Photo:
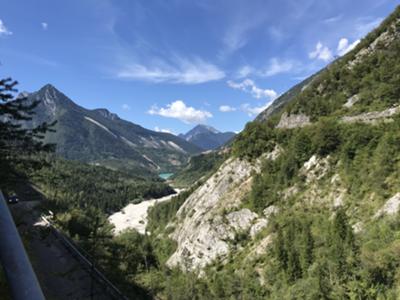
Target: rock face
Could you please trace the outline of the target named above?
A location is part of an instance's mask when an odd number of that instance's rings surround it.
[[[259,172],[259,162],[253,165],[246,161],[232,158],[225,162],[215,174],[211,177],[188,198],[177,213],[177,225],[171,236],[178,244],[177,249],[167,262],[168,267],[178,266],[185,270],[201,269],[214,260],[225,256],[229,253],[232,241],[238,233],[251,232],[253,236],[266,225],[266,220],[260,219],[257,214],[247,209],[241,209],[237,208],[245,194],[251,190],[252,172]]]
[[[277,128],[290,129],[294,128],[303,127],[311,124],[310,119],[309,117],[303,114],[293,114],[289,115],[285,112],[286,113],[283,113],[279,122],[277,126],[276,125]]]
[[[363,61],[363,58],[369,55],[374,52],[378,45],[382,45],[383,47],[387,47],[394,40],[398,38],[399,38],[399,33],[395,30],[394,31],[394,33],[390,33],[387,29],[379,35],[368,47],[362,48],[357,54],[356,52],[355,58],[351,61],[349,61],[348,65],[349,69],[353,68],[355,65]],[[396,25],[396,24],[400,22],[399,18],[398,20],[394,21],[396,22],[390,26],[394,29],[395,29]]]
[[[365,113],[353,116],[345,116],[342,118],[342,122],[349,123],[361,122],[364,123],[374,123],[379,120],[382,119],[386,119],[396,114],[400,113],[400,106],[396,106],[382,111],[378,111]]]
[[[382,208],[378,210],[378,211],[374,216],[374,218],[377,218],[386,215],[393,215],[397,213],[400,209],[400,192],[396,194],[387,201]]]
[[[343,107],[350,108],[357,102],[359,101],[359,97],[356,93],[356,95],[354,95],[347,100],[345,104],[343,104]]]

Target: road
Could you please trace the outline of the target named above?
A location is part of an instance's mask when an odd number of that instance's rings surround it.
[[[16,223],[21,236],[25,242],[30,259],[41,286],[46,299],[63,300],[75,300],[94,299],[103,300],[114,299],[105,292],[102,285],[93,280],[93,290],[91,289],[92,279],[90,275],[81,262],[72,256],[65,246],[48,227],[41,226],[39,212],[34,208],[40,201],[21,201],[17,204],[10,206]]]

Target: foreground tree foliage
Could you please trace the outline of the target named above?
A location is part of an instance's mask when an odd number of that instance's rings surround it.
[[[10,78],[0,79],[0,188],[4,193],[15,188],[17,179],[19,181],[24,177],[25,173],[17,171],[17,164],[21,169],[28,168],[38,169],[42,167],[44,162],[41,160],[37,160],[34,156],[42,152],[50,152],[54,150],[53,145],[43,143],[44,134],[49,130],[52,124],[43,123],[36,127],[32,128],[25,128],[21,125],[21,121],[29,121],[32,117],[34,108],[39,104],[36,102],[26,104],[26,98],[21,96],[16,97],[17,90],[16,86],[18,83]],[[0,295],[6,299],[9,297],[3,274],[0,270]]]
[[[14,81],[10,78],[0,80],[0,187],[5,187],[15,179],[16,175],[15,165],[20,164],[24,167],[28,167],[40,168],[44,163],[36,159],[32,159],[32,156],[41,152],[50,152],[54,150],[54,145],[43,143],[44,134],[51,129],[52,124],[43,123],[33,128],[27,128],[22,126],[21,122],[31,120],[35,107],[40,103],[37,101],[30,103],[25,102],[27,98],[21,95],[15,96],[18,90],[16,89],[17,81]]]

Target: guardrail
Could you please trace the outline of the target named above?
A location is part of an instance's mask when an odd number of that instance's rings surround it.
[[[42,220],[46,223],[56,237],[73,256],[79,261],[86,266],[93,277],[108,293],[112,297],[115,299],[129,300],[130,299],[123,295],[115,285],[108,280],[105,276],[93,263],[90,258],[90,255],[85,251],[77,246],[76,246],[74,242],[64,235],[54,226],[50,220],[44,216],[41,216]],[[81,253],[85,252],[85,255]]]
[[[43,300],[45,299],[36,276],[31,265],[16,227],[7,205],[6,201],[1,191],[0,192],[0,260],[4,270],[10,289],[12,296],[14,300]]]

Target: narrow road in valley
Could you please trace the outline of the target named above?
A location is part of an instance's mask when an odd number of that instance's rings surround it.
[[[126,229],[136,229],[139,233],[144,234],[146,229],[147,223],[147,213],[149,208],[159,203],[163,202],[168,201],[173,197],[177,195],[183,191],[183,189],[176,189],[176,194],[169,195],[161,198],[155,199],[146,200],[140,203],[136,204],[131,203],[126,206],[120,211],[113,214],[109,217],[109,221],[115,226],[114,232],[116,235]]]
[[[17,204],[10,206],[16,224],[21,236],[25,242],[25,246],[31,261],[34,270],[37,276],[46,299],[68,300],[99,299],[99,300],[112,299],[104,290],[102,286],[92,279],[90,275],[81,262],[74,258],[59,239],[47,228],[40,223],[40,214],[35,208],[41,201],[25,201],[23,199]]]

